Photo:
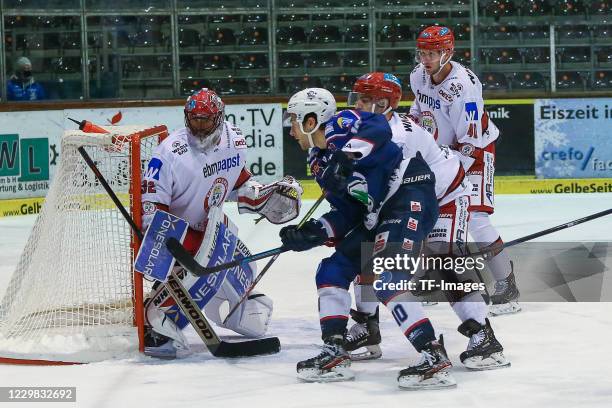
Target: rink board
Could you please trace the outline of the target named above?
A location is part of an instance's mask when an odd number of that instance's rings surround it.
[[[524,176],[499,176],[495,178],[495,194],[556,194],[579,193],[608,193],[612,192],[612,179],[607,178],[587,179],[536,179],[532,177]],[[304,198],[313,199],[317,198],[321,191],[314,181],[309,180],[300,181],[304,189]]]
[[[497,176],[495,182],[495,190],[496,194],[557,194],[580,193],[608,193],[612,192],[612,179],[607,178],[589,179],[536,179],[532,177],[524,176]],[[39,213],[44,201],[44,197],[28,198],[8,200],[0,200],[0,217],[19,215],[30,215]],[[320,196],[321,191],[317,184],[312,180],[301,180],[300,182],[304,189],[303,199],[315,199]],[[112,203],[108,200],[107,204],[111,207]]]

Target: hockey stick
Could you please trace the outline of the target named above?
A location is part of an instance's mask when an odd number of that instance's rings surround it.
[[[596,219],[607,215],[612,214],[612,208],[596,213],[553,227],[531,234],[516,239],[505,243],[501,249],[494,249],[487,251],[482,251],[469,254],[465,257],[472,257],[483,256],[485,260],[489,260],[505,249],[531,240],[543,236],[565,229],[572,227],[576,225]],[[483,284],[485,282],[479,269],[475,268],[476,275]],[[485,285],[485,293],[486,297],[491,298]]]
[[[172,271],[165,285],[168,291],[211,353],[217,357],[238,357],[277,353],[280,349],[280,340],[276,337],[260,339],[254,339],[241,342],[228,342],[220,339],[184,286],[176,273]],[[100,182],[113,202],[130,226],[136,236],[142,241],[143,237],[142,233],[103,176],[82,145],[77,149],[96,177]]]
[[[527,241],[547,235],[565,229],[602,217],[612,214],[612,208],[599,212],[562,224],[522,237],[516,239],[503,244],[503,249],[508,248]],[[495,255],[494,251],[488,251],[484,252],[478,252],[469,256],[474,256],[483,255],[487,259]]]
[[[572,227],[579,224],[612,214],[612,208],[583,217],[572,221],[531,234],[505,243],[504,248],[510,247],[527,241],[565,229]]]
[[[239,300],[233,307],[229,312],[223,322],[225,324],[228,320],[243,302],[247,299],[249,295],[268,270],[280,255],[281,254],[277,254],[272,257],[253,281]],[[299,223],[297,227],[298,228],[302,227],[305,222],[309,219],[324,199],[325,195],[323,192],[321,195],[302,219]]]
[[[242,258],[234,260],[230,262],[209,267],[205,267],[198,263],[191,254],[189,254],[179,241],[173,238],[169,238],[165,244],[180,265],[196,276],[203,276],[215,273],[241,265],[250,263],[258,260],[263,259],[289,251],[287,248],[279,247]]]
[[[169,238],[166,243],[167,247],[179,264],[196,276],[203,276],[214,273],[240,265],[248,264],[248,263],[273,256],[281,255],[281,253],[289,251],[290,250],[282,246],[258,253],[226,263],[208,267],[206,267],[198,263],[191,254],[189,254],[179,241],[174,238]]]

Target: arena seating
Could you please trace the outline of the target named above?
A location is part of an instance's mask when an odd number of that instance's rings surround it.
[[[318,44],[331,43],[337,43],[342,41],[342,36],[340,32],[340,28],[336,26],[332,25],[315,25],[311,30],[309,36],[309,42]]]
[[[508,82],[504,74],[497,72],[498,73],[493,72],[489,73],[483,73],[481,77],[481,81],[483,86],[483,90],[492,90],[490,91],[507,90],[508,88]]]
[[[239,69],[261,69],[268,68],[268,61],[267,54],[259,53],[261,54],[253,54],[239,55],[237,67]]]
[[[547,89],[547,83],[544,77],[541,73],[535,72],[520,72],[514,74],[512,78],[511,83],[513,90],[522,90],[541,91]]]

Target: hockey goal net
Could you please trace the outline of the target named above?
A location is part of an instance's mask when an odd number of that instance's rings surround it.
[[[41,212],[36,221],[0,304],[0,363],[65,364],[97,361],[132,355],[143,349],[143,281],[141,275],[133,272],[132,265],[139,243],[123,218],[77,150],[81,145],[85,148],[139,226],[141,221],[141,180],[156,145],[168,135],[166,126],[108,126],[106,134],[66,131],[62,138],[61,159]]]

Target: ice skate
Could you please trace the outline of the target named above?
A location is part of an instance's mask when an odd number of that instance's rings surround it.
[[[145,327],[144,347],[144,354],[151,357],[170,360],[176,358],[177,354],[177,349],[174,345],[172,339],[166,336],[156,332],[151,327]]]
[[[520,294],[515,281],[515,276],[512,271],[507,278],[496,282],[495,285],[495,291],[491,298],[491,303],[489,307],[489,314],[492,316],[496,316],[506,314],[512,314],[521,311],[521,308],[518,301]]]
[[[501,368],[510,366],[510,362],[506,358],[503,353],[503,347],[495,337],[493,330],[488,319],[486,319],[486,324],[482,325],[473,319],[468,319],[459,326],[458,331],[465,336],[470,338],[467,349],[460,356],[461,361],[468,369],[475,370],[484,370]]]
[[[343,347],[344,340],[343,336],[338,335],[325,338],[321,353],[312,358],[297,363],[297,374],[298,378],[306,382],[330,382],[345,381],[354,379],[354,372],[350,369],[351,361],[350,356]]]
[[[434,340],[427,344],[424,350],[421,351],[421,359],[419,363],[414,365],[400,371],[398,377],[398,385],[403,390],[413,390],[436,389],[450,388],[456,386],[456,382],[449,370],[452,366],[445,349],[442,335],[438,341]]]
[[[349,352],[351,359],[355,361],[376,359],[382,357],[382,352],[380,347],[381,337],[379,327],[379,313],[377,308],[376,313],[372,315],[354,310],[350,311],[352,319],[356,322],[349,330],[345,338],[345,350]]]

